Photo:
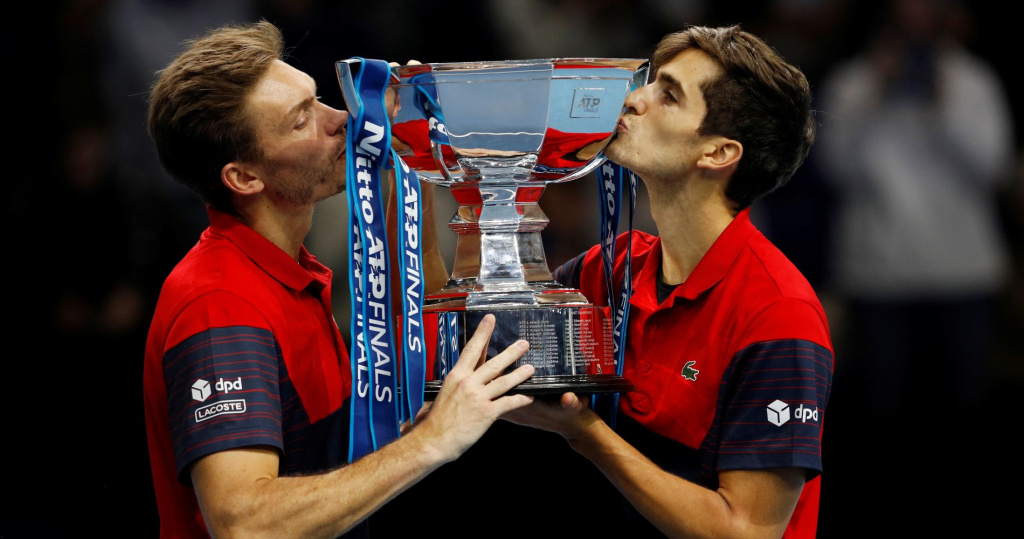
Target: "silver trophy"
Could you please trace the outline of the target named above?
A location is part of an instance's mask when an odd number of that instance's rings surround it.
[[[439,329],[428,334],[428,365],[426,395],[436,394],[457,353],[485,314],[495,314],[497,324],[490,343],[489,358],[521,337],[531,343],[530,349],[512,368],[527,362],[535,367],[535,375],[512,391],[533,394],[612,392],[632,390],[632,384],[615,374],[609,310],[596,307],[579,291],[556,283],[547,264],[540,233],[550,221],[537,203],[547,184],[573,180],[589,174],[605,161],[603,150],[614,134],[628,93],[646,81],[646,60],[586,58],[408,65],[393,67],[390,88],[397,92],[400,108],[392,123],[392,147],[422,179],[448,187],[460,206],[448,225],[458,235],[452,276],[442,291],[424,298],[424,327]],[[345,101],[355,103],[353,78],[359,67],[359,59],[336,63]]]

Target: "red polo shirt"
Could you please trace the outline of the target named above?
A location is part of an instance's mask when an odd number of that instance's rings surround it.
[[[218,451],[258,445],[273,447],[281,454],[280,475],[318,472],[343,464],[347,458],[347,401],[352,383],[348,355],[331,310],[331,272],[302,247],[298,261],[229,214],[210,209],[210,227],[165,280],[148,336],[144,372],[145,406],[150,457],[163,536],[205,536],[206,532],[189,475],[190,465],[202,457]]]
[[[794,467],[807,469],[807,480],[787,532],[787,537],[811,537],[816,531],[821,464],[820,439],[833,368],[832,348],[825,314],[812,288],[792,263],[750,223],[748,210],[742,210],[718,238],[685,282],[660,304],[657,299],[657,281],[661,258],[661,238],[634,232],[632,265],[634,275],[624,376],[634,383],[637,390],[623,395],[620,404],[621,435],[665,469],[710,488],[717,489],[719,470]],[[604,306],[606,295],[599,246],[557,270],[556,279],[569,286],[578,286],[593,302]],[[614,280],[619,284],[624,270],[627,234],[617,238]]]

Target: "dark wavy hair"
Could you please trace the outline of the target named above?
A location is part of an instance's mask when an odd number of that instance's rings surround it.
[[[756,36],[741,30],[739,25],[721,28],[693,27],[665,36],[658,44],[652,59],[654,71],[686,49],[699,48],[723,68],[722,76],[705,82],[701,88],[708,111],[697,133],[701,135],[721,135],[740,142],[744,150],[736,171],[730,180],[725,194],[742,208],[785,184],[805,159],[815,138],[816,128],[809,85],[802,71],[783,60],[777,52]]]

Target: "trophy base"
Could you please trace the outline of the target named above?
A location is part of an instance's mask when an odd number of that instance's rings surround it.
[[[613,347],[609,317],[606,309],[583,303],[524,306],[513,308],[466,309],[431,301],[424,313],[424,327],[438,329],[426,338],[428,364],[425,396],[428,400],[436,397],[449,370],[453,367],[468,339],[486,314],[494,314],[496,323],[485,356],[490,359],[519,339],[530,341],[530,348],[523,356],[507,369],[506,373],[524,364],[534,366],[533,376],[508,392],[535,395],[551,395],[573,392],[583,394],[625,392],[635,389],[631,383],[617,375],[612,352]]]
[[[636,389],[633,384],[624,378],[614,375],[580,375],[578,376],[551,376],[533,377],[508,391],[507,394],[520,394],[544,396],[559,395],[568,392],[572,392],[578,395],[597,393],[626,392]],[[434,400],[439,392],[443,382],[438,380],[425,383],[424,398],[429,401]]]

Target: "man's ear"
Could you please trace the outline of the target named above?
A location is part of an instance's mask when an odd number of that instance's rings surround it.
[[[724,137],[711,137],[704,144],[704,151],[697,163],[698,167],[714,171],[723,171],[731,167],[735,169],[743,153],[743,149],[742,144],[738,141]]]
[[[221,181],[229,190],[238,195],[247,196],[257,194],[263,191],[265,186],[262,180],[255,173],[252,167],[238,162],[230,162],[223,167],[221,173]]]

